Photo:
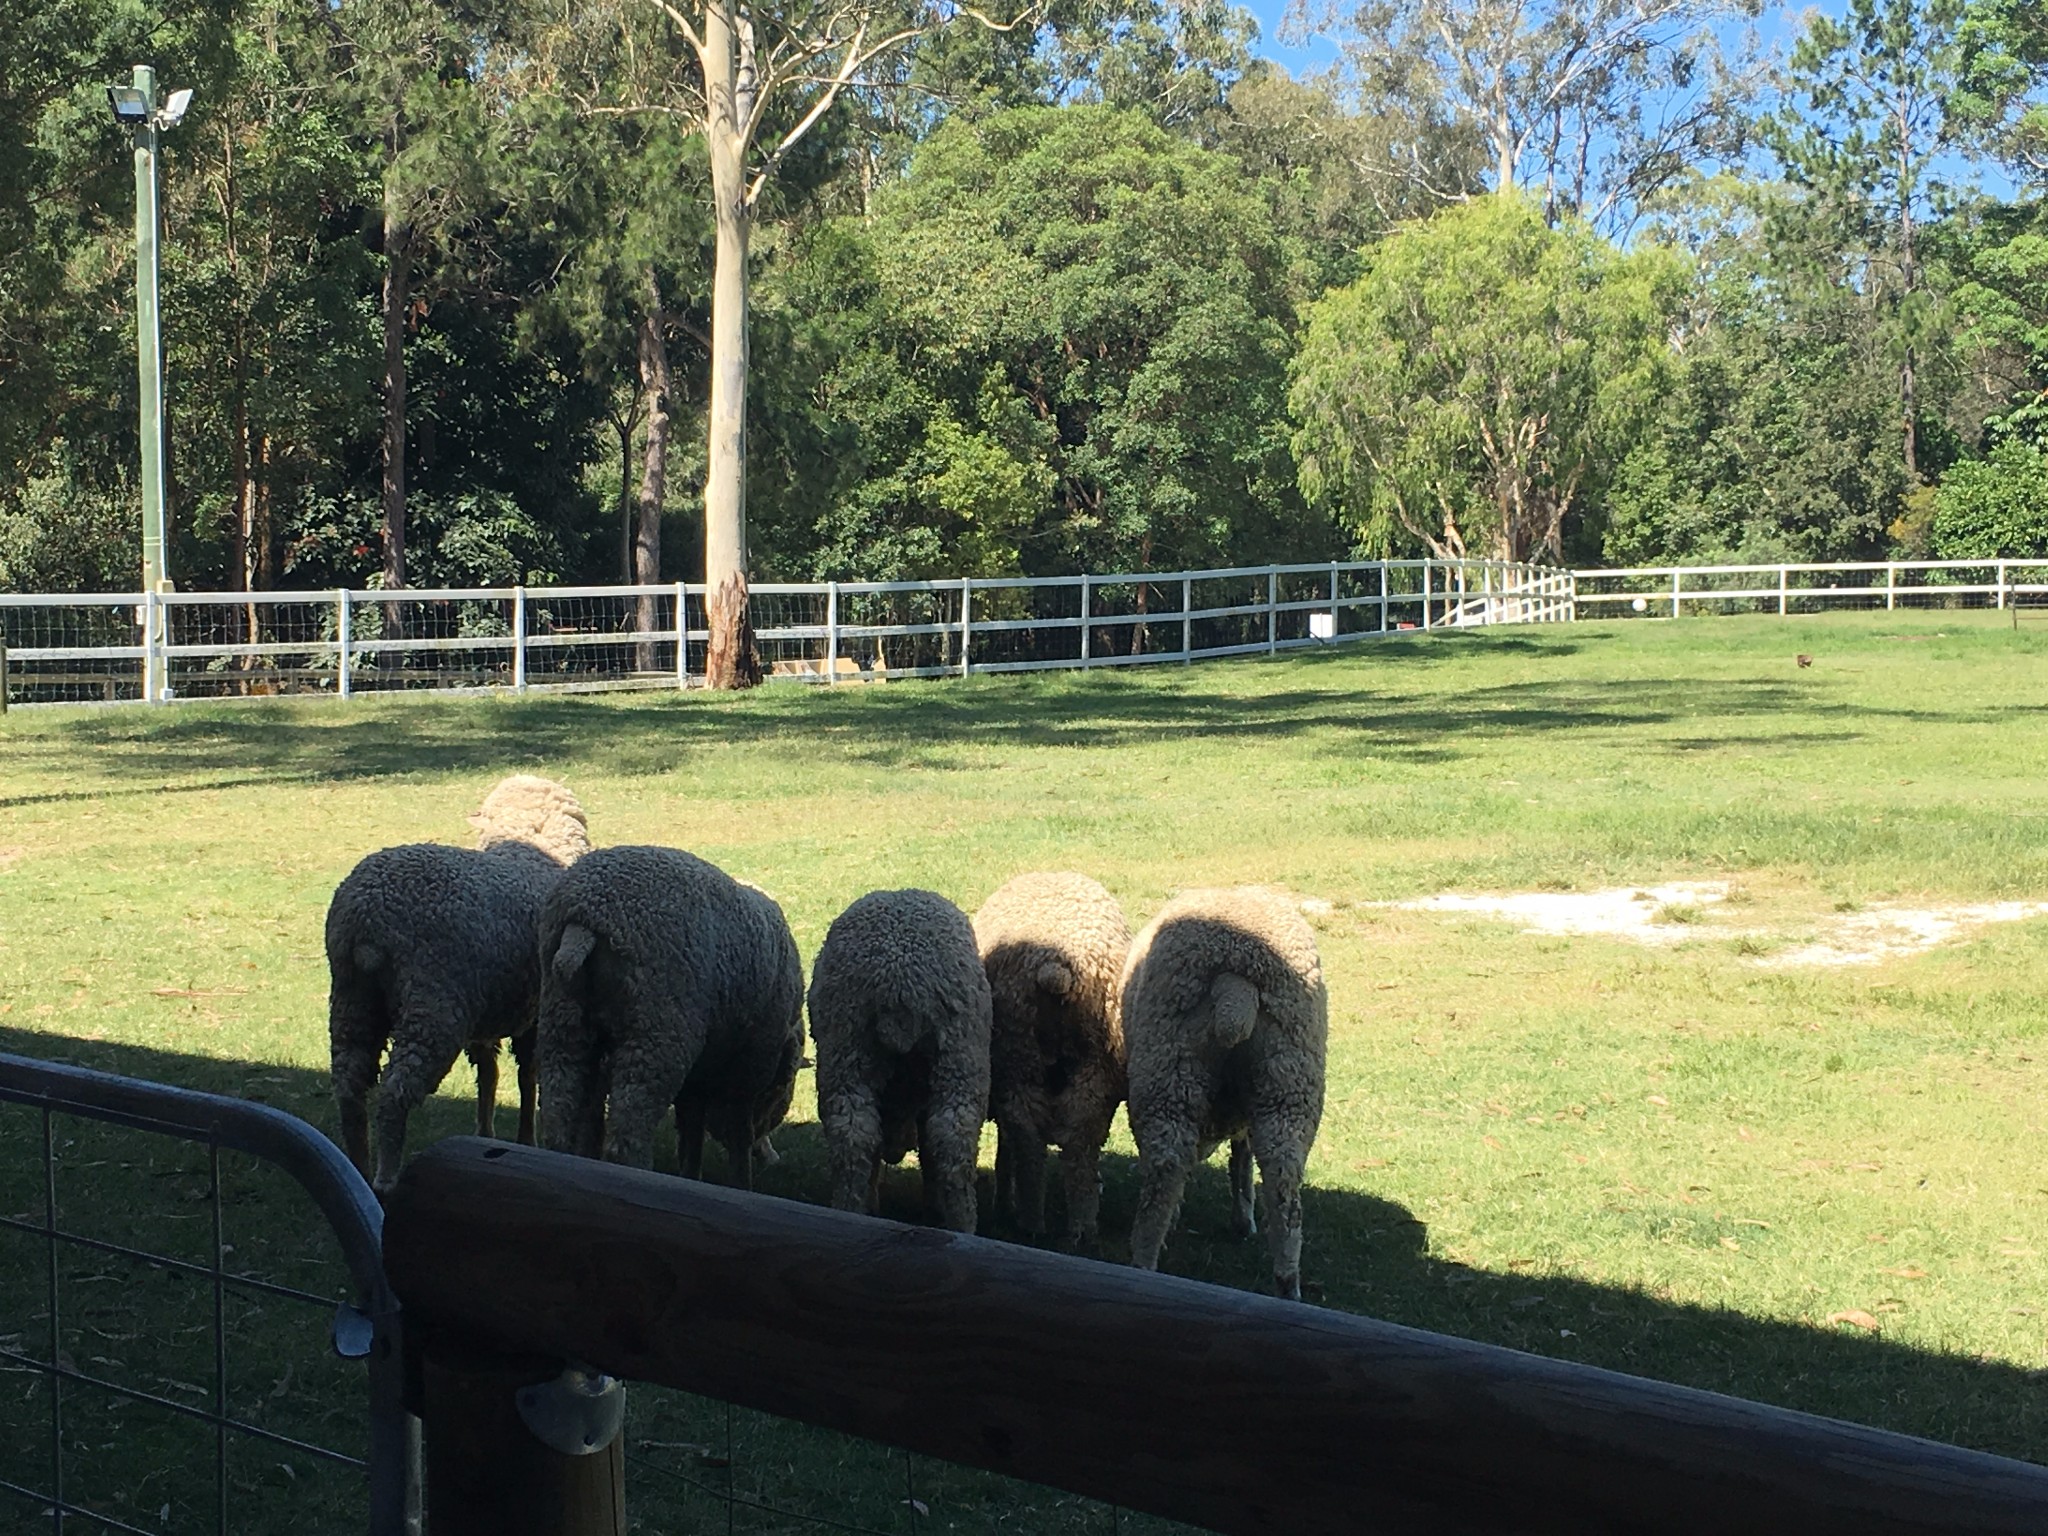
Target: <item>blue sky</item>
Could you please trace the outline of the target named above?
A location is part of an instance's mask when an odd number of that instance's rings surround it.
[[[1295,73],[1328,64],[1336,57],[1335,47],[1325,40],[1313,39],[1305,46],[1284,46],[1279,40],[1282,19],[1287,8],[1287,0],[1242,0],[1260,23],[1262,36],[1258,51],[1261,55],[1278,60]],[[1766,7],[1756,23],[1759,34],[1766,44],[1787,46],[1800,29],[1803,16],[1812,9],[1839,10],[1837,5],[1786,4]]]

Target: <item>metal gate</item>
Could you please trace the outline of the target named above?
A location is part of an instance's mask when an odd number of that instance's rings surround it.
[[[67,1439],[67,1394],[86,1391],[152,1406],[163,1415],[211,1430],[214,1504],[210,1525],[219,1535],[251,1528],[231,1515],[229,1446],[243,1441],[314,1462],[360,1468],[367,1484],[367,1527],[372,1536],[417,1536],[419,1525],[419,1423],[404,1408],[399,1307],[386,1283],[381,1256],[382,1212],[370,1189],[332,1141],[306,1122],[267,1105],[0,1053],[0,1102],[28,1108],[31,1136],[39,1129],[40,1163],[9,1170],[25,1183],[39,1171],[41,1215],[0,1212],[0,1230],[41,1242],[45,1351],[7,1332],[36,1305],[35,1296],[0,1296],[0,1365],[33,1378],[47,1406],[47,1465],[37,1482],[0,1475],[0,1488],[41,1505],[54,1532],[102,1529],[155,1535],[132,1510],[122,1514],[82,1503],[67,1478],[67,1460],[79,1451],[76,1434]],[[68,1228],[59,1207],[59,1128],[69,1116],[203,1147],[206,1213],[212,1219],[205,1263]],[[362,1457],[267,1427],[233,1410],[225,1313],[230,1296],[250,1296],[325,1313],[335,1354],[364,1364],[368,1451]],[[69,1306],[60,1258],[68,1252],[135,1261],[153,1272],[183,1277],[201,1308],[211,1307],[212,1384],[173,1383],[201,1400],[186,1401],[91,1368],[96,1357],[63,1348]],[[244,1154],[290,1178],[310,1198],[338,1245],[355,1296],[336,1309],[333,1297],[255,1276],[230,1263],[221,1177],[223,1152]]]

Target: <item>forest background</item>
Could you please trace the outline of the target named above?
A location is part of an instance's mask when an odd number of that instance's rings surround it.
[[[879,579],[1149,569],[1432,552],[1596,563],[2048,554],[2048,9],[2028,0],[1846,0],[1798,18],[1734,0],[1321,0],[1260,21],[1221,0],[1056,0],[1007,16],[933,0],[771,1],[784,36],[827,36],[851,14],[891,45],[861,62],[826,106],[822,74],[762,101],[763,145],[793,138],[753,212],[745,440],[747,544],[755,579]],[[702,579],[715,232],[698,56],[661,0],[0,0],[0,591],[134,589],[137,439],[131,155],[104,97],[136,61],[197,95],[161,156],[172,568],[182,588]]]

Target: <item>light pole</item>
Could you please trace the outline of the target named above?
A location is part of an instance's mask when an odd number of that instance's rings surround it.
[[[144,697],[155,703],[168,695],[164,645],[164,615],[159,599],[171,587],[166,561],[165,468],[163,433],[161,341],[158,298],[159,270],[158,246],[157,149],[159,129],[174,127],[186,112],[192,93],[188,88],[176,91],[159,107],[153,66],[135,65],[131,85],[110,87],[107,93],[116,121],[131,130],[134,149],[137,260],[136,283],[142,510]]]

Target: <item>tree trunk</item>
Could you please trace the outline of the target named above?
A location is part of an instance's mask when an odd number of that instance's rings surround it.
[[[752,98],[751,61],[737,57],[743,38],[735,36],[731,15],[721,3],[706,6],[704,56],[707,132],[716,230],[711,327],[711,365],[705,505],[705,579],[709,639],[706,662],[708,686],[719,689],[751,688],[762,680],[748,612],[745,521],[745,419],[748,360],[747,267],[751,214],[747,199],[745,130]]]
[[[407,379],[404,345],[410,305],[410,274],[412,228],[398,218],[397,211],[387,195],[384,219],[384,251],[387,267],[382,290],[384,419],[382,441],[382,525],[384,586],[402,589],[406,584],[406,495],[405,472]]]
[[[647,308],[638,326],[638,357],[640,386],[650,405],[644,450],[633,549],[632,582],[649,586],[661,581],[660,539],[671,412],[671,373],[658,283],[651,266],[645,274]],[[643,634],[660,628],[657,596],[643,595],[636,600],[636,628]],[[637,669],[650,673],[660,667],[654,642],[642,641],[638,648]],[[678,631],[686,627],[678,615]]]

